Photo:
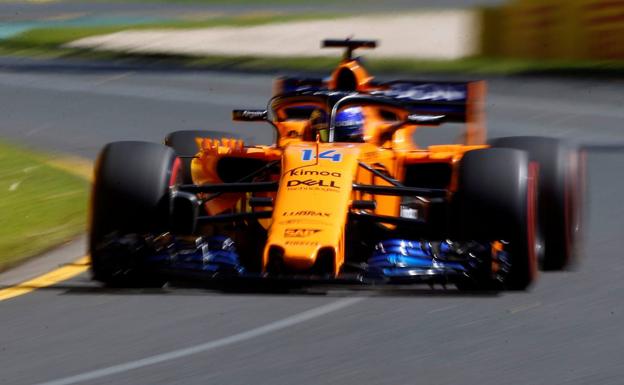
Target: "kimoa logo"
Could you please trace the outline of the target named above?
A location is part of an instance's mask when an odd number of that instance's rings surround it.
[[[287,182],[287,187],[306,186],[310,186],[310,187],[314,186],[334,188],[339,189],[340,187],[335,184],[335,181],[328,181],[320,179],[316,180],[315,179],[299,180],[294,179]]]
[[[324,176],[341,177],[341,173],[339,172],[322,171],[316,170],[309,170],[293,169],[288,172],[289,177],[290,176]]]

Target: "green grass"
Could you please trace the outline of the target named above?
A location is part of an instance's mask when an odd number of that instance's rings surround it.
[[[402,59],[377,59],[365,60],[365,66],[372,73],[382,73],[389,74],[456,73],[480,75],[508,75],[528,73],[591,74],[596,75],[614,73],[624,73],[624,62],[592,61],[549,61],[491,58],[467,58],[456,60],[424,60]],[[339,57],[294,58],[272,57],[251,57],[247,56],[233,57],[202,57],[198,58],[190,57],[171,56],[172,60],[176,59],[189,66],[248,71],[266,71],[295,70],[311,72],[329,72],[338,64]]]
[[[258,5],[258,0],[91,0],[88,2],[113,2],[136,3],[177,3],[217,5],[230,5],[234,4],[239,5],[244,5],[249,4],[254,5]],[[261,3],[271,5],[285,5],[310,4],[309,0],[265,0]],[[314,4],[324,4],[335,3],[337,0],[316,0]],[[360,3],[370,3],[372,0],[356,0]],[[69,0],[76,3],[86,2],[85,0]]]
[[[28,258],[64,242],[85,231],[89,181],[50,165],[43,156],[5,143],[0,142],[0,214],[0,271],[5,270]]]

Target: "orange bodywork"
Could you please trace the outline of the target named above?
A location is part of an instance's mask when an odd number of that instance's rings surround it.
[[[413,139],[419,125],[408,124],[387,135],[394,122],[389,120],[375,107],[365,108],[365,143],[323,143],[312,130],[308,119],[286,119],[278,109],[274,123],[279,135],[275,144],[247,147],[239,140],[224,138],[197,138],[198,156],[192,161],[192,177],[195,184],[225,183],[216,166],[224,158],[256,159],[267,162],[278,161],[279,172],[263,176],[265,180],[279,181],[277,192],[254,193],[254,196],[271,196],[274,202],[272,218],[258,220],[266,230],[266,243],[262,252],[262,269],[265,270],[273,257],[278,256],[290,271],[306,271],[314,266],[319,255],[333,259],[333,274],[338,275],[345,260],[345,234],[349,214],[353,201],[374,200],[377,208],[361,209],[382,216],[400,216],[401,197],[385,195],[374,195],[353,190],[353,184],[391,186],[387,180],[360,166],[363,163],[399,181],[405,180],[406,172],[410,166],[436,163],[448,165],[452,172],[445,188],[452,192],[456,190],[456,165],[466,151],[486,147],[483,105],[485,85],[482,81],[469,84],[465,129],[462,134],[462,143],[431,146],[421,149]],[[357,60],[345,60],[336,69],[326,84],[327,90],[340,89],[345,79],[355,84],[354,91],[367,94],[375,89],[373,79]],[[267,210],[261,207],[247,207],[246,203],[251,193],[226,193],[205,203],[204,208],[208,215],[242,211]],[[396,119],[404,119],[405,111],[398,109],[390,111]]]

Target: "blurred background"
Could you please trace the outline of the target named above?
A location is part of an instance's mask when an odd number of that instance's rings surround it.
[[[620,384],[622,371],[624,271],[624,208],[620,201],[624,183],[624,2],[619,0],[384,0],[305,1],[301,0],[137,0],[133,1],[29,0],[0,0],[0,273],[0,383],[246,384],[337,383],[393,384],[400,383],[457,384]],[[320,50],[322,38],[378,39],[379,49],[359,51],[370,71],[381,79],[484,79],[488,81],[487,115],[489,136],[540,135],[566,138],[585,152],[588,190],[580,261],[574,271],[544,273],[529,292],[475,297],[416,290],[407,292],[335,289],[286,295],[217,293],[206,290],[171,288],[154,291],[103,289],[90,281],[83,262],[74,262],[85,254],[84,237],[93,161],[104,144],[122,139],[161,142],[168,132],[201,129],[235,132],[261,144],[272,140],[272,127],[230,122],[232,108],[263,108],[272,94],[272,81],[278,75],[326,76],[340,58],[341,50]],[[68,263],[84,273],[20,287],[21,296],[5,292],[16,284]],[[455,141],[457,132],[443,127],[418,134],[420,144]],[[162,353],[161,361],[143,365],[141,359]],[[204,344],[195,353],[169,354]],[[72,377],[105,368],[98,376]]]
[[[593,70],[622,69],[623,4],[617,1],[602,0],[542,1],[522,0],[510,1],[480,0],[410,1],[394,0],[382,3],[368,0],[334,1],[322,0],[313,4],[295,0],[276,0],[260,3],[247,0],[224,1],[214,0],[141,1],[127,2],[34,0],[19,2],[2,1],[0,17],[0,48],[3,53],[19,55],[72,56],[106,57],[153,55],[170,57],[180,55],[185,63],[243,66],[240,57],[255,57],[256,65],[246,63],[245,67],[282,69],[290,65],[276,63],[260,65],[259,59],[273,57],[325,56],[311,42],[318,42],[323,33],[359,35],[369,33],[384,41],[374,56],[395,62],[390,68],[414,70],[414,66],[398,63],[397,59],[440,61],[455,60],[455,68],[480,72],[513,72],[542,69],[577,70],[589,67]],[[451,63],[429,63],[432,69],[419,62],[424,70],[447,68]],[[294,67],[321,68],[329,64],[325,62],[314,64],[299,64]],[[470,66],[465,60],[470,58],[474,65]]]

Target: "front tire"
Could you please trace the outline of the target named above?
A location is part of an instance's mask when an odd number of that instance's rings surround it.
[[[503,288],[511,290],[525,290],[535,279],[537,271],[536,251],[535,180],[526,152],[512,149],[484,149],[470,151],[465,154],[459,166],[458,189],[454,198],[455,218],[457,238],[463,241],[477,241],[487,243],[498,242],[503,245],[506,259],[496,261],[497,270],[485,265],[487,271],[485,287],[501,282]]]
[[[178,183],[180,163],[173,150],[165,146],[153,143],[128,141],[109,143],[101,152],[96,163],[94,184],[92,192],[89,243],[93,279],[114,286],[162,286],[165,281],[148,270],[137,256],[144,252],[146,247],[142,242],[142,234],[160,234],[167,231],[169,218],[169,186]]]

